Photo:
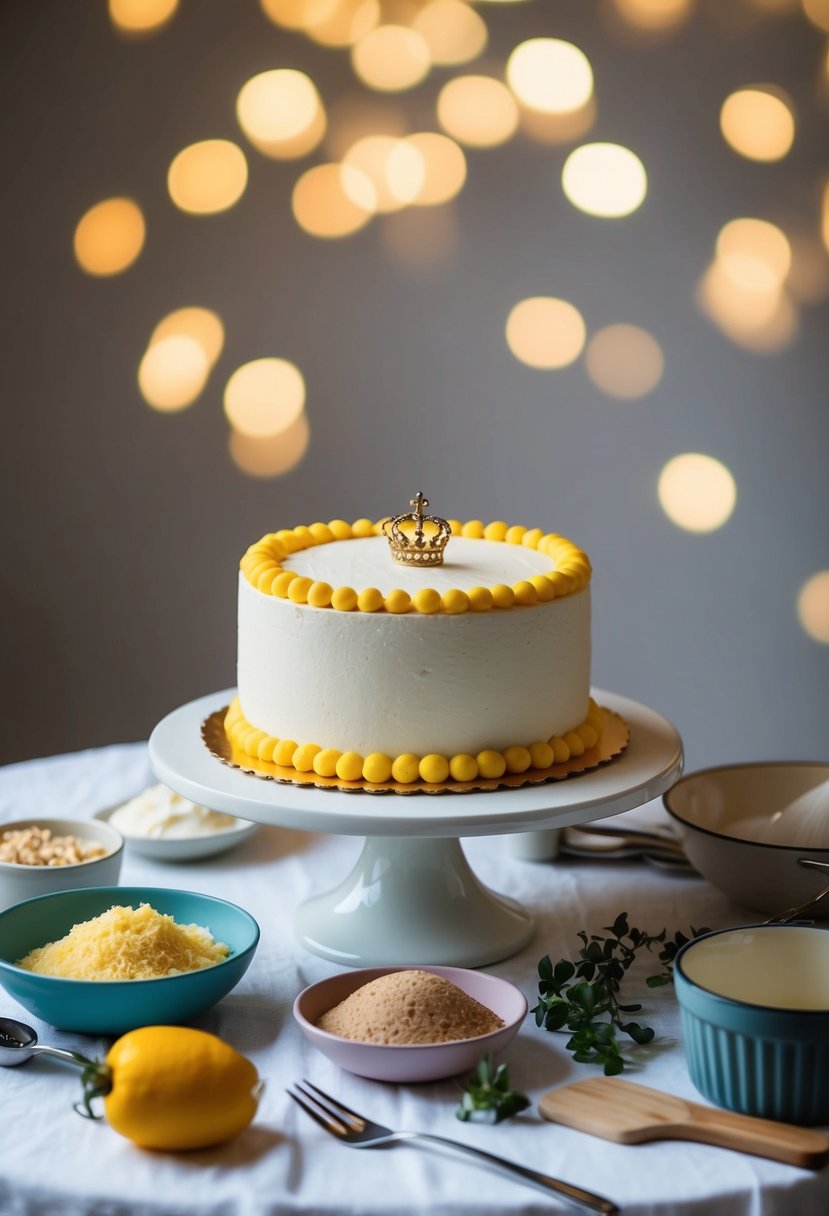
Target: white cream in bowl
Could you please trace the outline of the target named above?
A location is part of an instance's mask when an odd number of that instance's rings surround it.
[[[109,817],[109,822],[126,836],[150,839],[182,839],[204,836],[228,830],[237,826],[240,821],[233,816],[208,809],[181,796],[164,785],[160,784],[146,788],[143,792],[113,811]]]
[[[829,931],[798,925],[781,925],[740,928],[712,935],[686,948],[681,960],[681,971],[687,979],[700,987],[725,998],[763,1007],[791,1010],[829,1010]]]

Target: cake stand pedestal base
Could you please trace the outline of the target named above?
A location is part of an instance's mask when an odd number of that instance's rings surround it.
[[[489,890],[473,874],[458,838],[398,838],[369,836],[353,871],[333,890],[305,901],[295,910],[294,923],[297,938],[309,950],[339,964],[359,967],[422,963],[479,967],[508,957],[523,947],[532,936],[533,920],[522,906]]]

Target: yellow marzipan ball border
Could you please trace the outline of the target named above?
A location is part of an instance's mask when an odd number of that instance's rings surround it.
[[[586,720],[562,736],[555,736],[523,746],[514,744],[502,750],[486,749],[473,756],[465,753],[449,757],[435,753],[423,756],[407,753],[392,757],[378,751],[364,756],[352,751],[345,752],[311,743],[299,743],[291,739],[278,739],[251,725],[244,716],[239,699],[235,696],[224,719],[225,734],[233,746],[253,759],[301,772],[315,772],[318,776],[385,785],[390,779],[400,784],[410,784],[416,781],[441,784],[449,780],[468,782],[477,778],[498,779],[506,773],[519,774],[531,769],[545,769],[581,755],[597,745],[604,727],[604,713],[591,697]]]
[[[338,587],[297,574],[286,567],[291,554],[321,544],[382,535],[384,520],[359,519],[351,523],[339,520],[271,532],[249,547],[239,565],[246,580],[261,593],[316,608],[398,615],[414,611],[424,615],[490,611],[526,606],[576,594],[589,584],[592,572],[589,558],[576,544],[559,535],[497,521],[486,525],[479,521],[448,521],[453,535],[519,545],[552,557],[553,564],[549,572],[534,575],[511,586],[499,584],[489,588],[449,589],[442,594],[426,586],[412,595],[398,588],[384,596],[376,587],[358,591],[348,586]]]

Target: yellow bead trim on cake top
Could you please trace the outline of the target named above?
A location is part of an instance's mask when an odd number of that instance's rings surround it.
[[[385,596],[375,587],[358,590],[346,586],[334,588],[325,582],[313,580],[290,570],[290,555],[317,545],[383,534],[385,519],[375,522],[362,518],[350,524],[340,519],[268,533],[248,549],[239,565],[247,581],[262,594],[317,608],[397,615],[413,612],[425,615],[440,613],[448,615],[515,608],[569,596],[583,590],[591,580],[591,564],[586,554],[569,540],[558,535],[498,521],[485,525],[480,521],[449,521],[453,535],[530,547],[551,558],[554,563],[549,572],[523,579],[510,586],[501,583],[490,588],[450,589],[442,594],[427,585],[411,595],[403,589],[394,589]]]
[[[475,756],[465,753],[449,757],[435,753],[423,756],[407,753],[392,757],[378,751],[365,756],[353,751],[344,752],[312,743],[299,744],[291,739],[278,739],[252,726],[244,717],[238,697],[229,706],[224,723],[225,733],[234,747],[252,758],[304,773],[314,772],[321,777],[337,777],[344,781],[360,781],[381,785],[391,781],[405,785],[420,780],[432,784],[444,784],[447,780],[470,782],[478,779],[498,779],[506,773],[521,774],[532,769],[543,770],[581,755],[599,742],[604,726],[604,713],[591,697],[586,721],[564,735],[534,742],[527,746],[512,745],[502,750],[484,749]]]

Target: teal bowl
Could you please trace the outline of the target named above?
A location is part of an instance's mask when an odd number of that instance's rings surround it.
[[[749,926],[712,932],[693,939],[678,952],[673,970],[689,1074],[696,1088],[713,1103],[737,1112],[788,1123],[808,1125],[829,1123],[829,932],[825,928],[789,924]]]
[[[26,900],[0,912],[0,985],[31,1014],[57,1028],[91,1034],[120,1034],[144,1025],[186,1023],[219,1002],[239,982],[253,958],[259,939],[259,926],[251,915],[232,903],[203,894],[164,888],[111,886],[57,892]],[[66,979],[35,974],[14,965],[31,950],[64,937],[75,924],[94,918],[116,904],[135,907],[148,902],[157,912],[170,915],[180,924],[196,923],[209,929],[216,941],[225,943],[231,952],[224,961],[197,971],[151,980],[94,981]]]

